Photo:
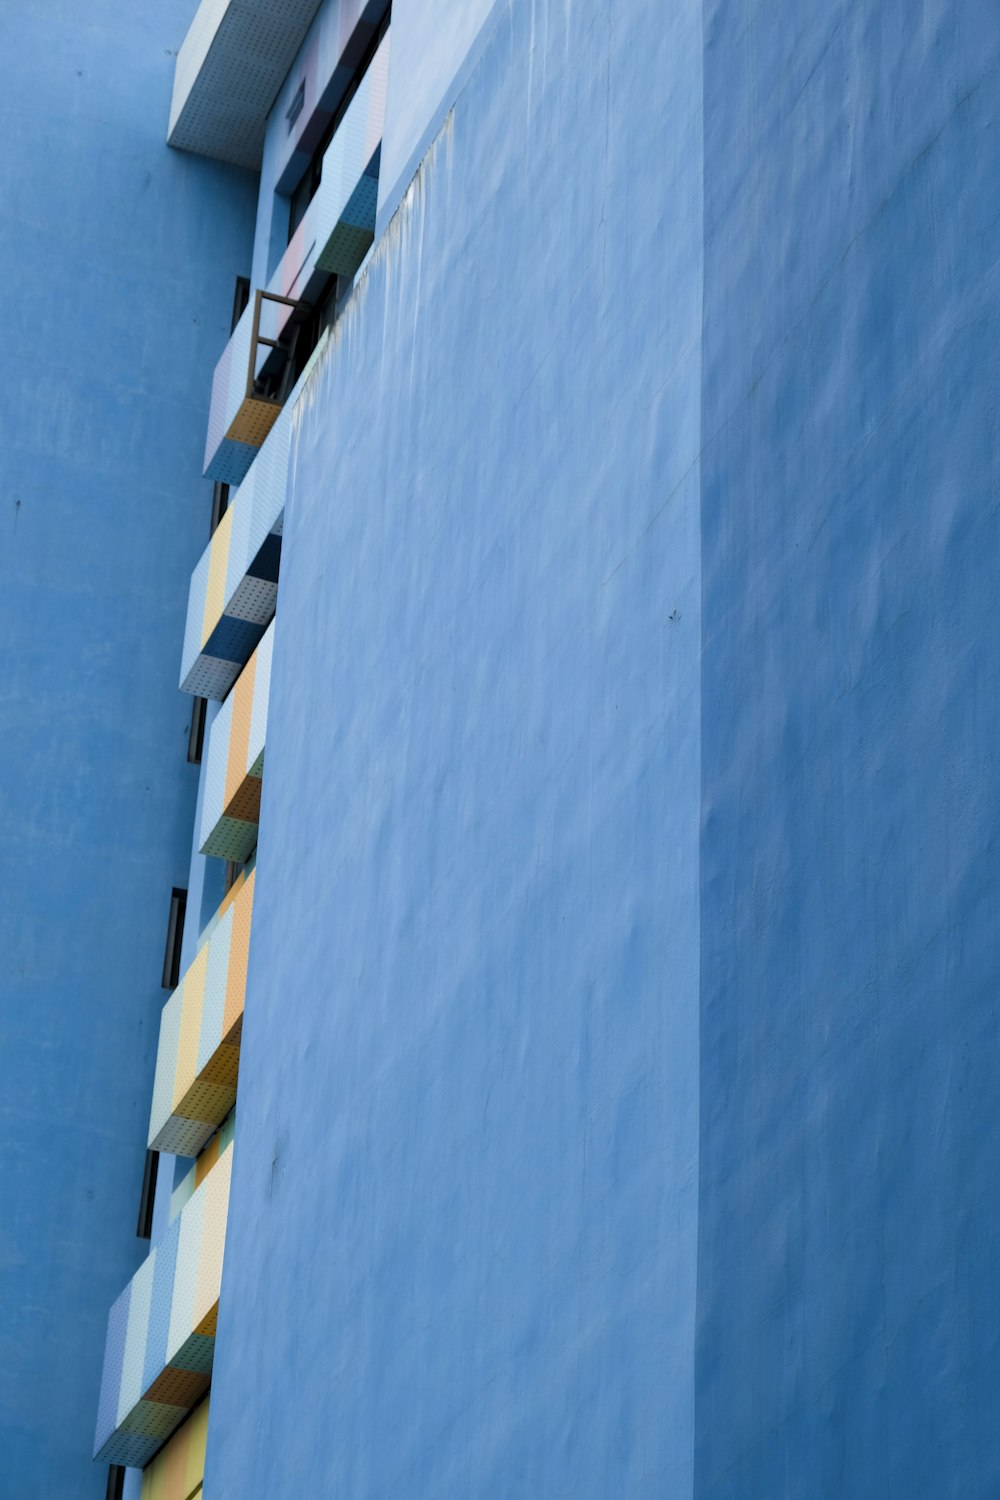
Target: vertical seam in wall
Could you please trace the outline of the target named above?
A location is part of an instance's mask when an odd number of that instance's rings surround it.
[[[698,1387],[698,1355],[701,1301],[702,1201],[702,1042],[703,1010],[702,975],[703,935],[702,862],[705,795],[704,730],[704,657],[706,604],[704,574],[704,491],[703,468],[705,445],[705,360],[706,192],[705,80],[706,38],[705,0],[701,0],[701,79],[701,255],[700,259],[701,297],[698,369],[699,373],[698,514],[699,632],[698,697],[698,831],[696,857],[697,922],[696,992],[698,1011],[696,1058],[697,1080],[696,1086],[697,1138],[695,1207],[695,1297],[691,1379],[692,1405],[691,1438],[691,1497],[695,1500],[699,1491],[697,1467],[699,1394]]]

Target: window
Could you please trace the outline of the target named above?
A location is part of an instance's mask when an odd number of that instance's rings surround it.
[[[233,308],[231,320],[231,332],[234,331],[249,302],[251,286],[250,279],[246,277],[238,276],[235,282]]]
[[[210,537],[213,535],[228,508],[230,491],[229,485],[223,482],[216,481],[213,488],[213,496],[210,523]]]
[[[187,763],[200,765],[203,753],[207,706],[207,700],[202,697],[194,697],[192,701],[191,720],[187,753]]]
[[[136,1232],[137,1237],[148,1240],[151,1236],[158,1170],[159,1152],[147,1149]]]
[[[125,1467],[117,1465],[109,1466],[106,1494],[106,1500],[122,1500],[125,1472]]]
[[[181,951],[187,896],[187,891],[173,887],[171,896],[161,988],[174,990],[179,980]]]

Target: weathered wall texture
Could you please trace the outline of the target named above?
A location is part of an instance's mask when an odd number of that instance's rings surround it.
[[[715,1500],[770,1496],[986,1500],[1000,1491],[998,1323],[997,1010],[1000,964],[996,914],[1000,644],[997,635],[1000,178],[997,162],[1000,9],[987,1],[838,0],[826,6],[715,0],[705,6],[705,293],[702,486],[704,585],[701,1111],[697,1496]]]
[[[336,332],[300,424],[283,564],[235,1173],[209,1460],[215,1500],[297,1491],[374,1496],[922,1497],[985,1500],[997,1492],[996,1002],[997,490],[998,180],[995,135],[1000,13],[985,3],[685,4],[516,1],[497,7],[455,105]]]
[[[0,1137],[3,1141],[0,1282],[0,1493],[23,1500],[101,1500],[107,1475],[90,1458],[108,1309],[148,1248],[134,1237],[162,992],[159,986],[171,886],[185,884],[196,773],[185,761],[189,707],[175,689],[188,577],[207,535],[210,490],[198,476],[212,364],[227,335],[233,277],[246,265],[253,220],[254,180],[166,151],[164,140],[175,50],[195,8],[192,0],[137,7],[132,0],[3,6],[0,67],[5,142],[0,157],[0,285],[2,289],[3,398],[0,413],[0,892]]]
[[[213,1391],[206,1493],[219,1500],[289,1494],[652,1497],[691,1493],[698,1119],[699,502],[701,269],[701,6],[557,2],[503,6],[486,49],[363,280],[304,401],[283,547],[252,962],[242,1050],[235,1175]]]
[[[379,187],[380,218],[393,209],[418,161],[440,127],[442,110],[447,111],[460,91],[467,65],[472,65],[477,42],[496,7],[497,0],[407,0],[394,0],[392,11],[393,48],[400,61],[391,67]],[[537,15],[547,16],[547,7],[536,3],[529,8]],[[520,88],[511,92],[511,101],[522,96]]]

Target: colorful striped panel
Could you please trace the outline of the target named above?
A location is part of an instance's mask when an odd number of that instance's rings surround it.
[[[194,571],[190,587],[180,679],[181,690],[218,700],[224,699],[261,638],[275,611],[293,410],[305,382],[327,339],[324,334]]]
[[[205,476],[214,480],[236,485],[240,484],[282,409],[277,403],[247,396],[249,363],[253,328],[255,297],[250,300],[214,371],[204,463]],[[260,333],[269,337],[275,337],[273,304],[263,304]],[[266,347],[258,350],[257,370],[262,364],[269,351]]]
[[[231,1144],[159,1241],[110,1312],[93,1455],[99,1462],[144,1467],[205,1395],[210,1383],[226,1228],[233,1148]]]
[[[190,1500],[199,1494],[204,1475],[210,1398],[206,1398],[192,1413],[143,1473],[141,1500]]]
[[[169,1215],[170,1222],[177,1216],[234,1138],[235,1132],[236,1113],[234,1109],[209,1141],[185,1174],[175,1185],[171,1193]]]
[[[253,870],[230,890],[211,930],[162,1012],[148,1141],[149,1148],[183,1156],[196,1156],[235,1104],[255,875]]]
[[[264,755],[274,629],[272,622],[211,726],[205,762],[205,780],[199,848],[201,853],[245,863],[256,846]]]
[[[373,241],[391,33],[385,35],[324,156],[320,187],[284,253],[268,290],[310,302],[329,273],[353,276]],[[281,409],[276,403],[247,394],[255,299],[253,295],[214,371],[204,463],[205,477],[238,486],[247,474],[257,452],[276,422]],[[260,334],[277,338],[290,315],[290,310],[266,302],[262,305]],[[257,372],[269,355],[266,347],[258,350]]]
[[[374,238],[381,142],[383,130],[391,32],[382,41],[323,158],[320,186],[295,232],[270,283],[268,290],[310,302],[315,300],[330,273],[353,276]],[[289,314],[279,314],[283,322]]]

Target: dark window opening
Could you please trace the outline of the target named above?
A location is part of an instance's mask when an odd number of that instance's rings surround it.
[[[299,184],[291,194],[288,238],[291,239],[320,185],[322,174],[322,161],[328,147],[369,68],[379,46],[390,26],[392,8],[390,4],[362,56],[347,88],[314,152]]]
[[[106,1500],[122,1500],[125,1475],[126,1471],[124,1466],[109,1465],[106,1495]]]
[[[249,278],[238,276],[235,283],[233,308],[231,320],[231,332],[234,331],[249,302],[251,289],[251,283]]]
[[[201,764],[203,753],[206,722],[207,700],[202,697],[192,697],[191,719],[187,752],[187,762],[191,764]]]
[[[147,1239],[151,1237],[158,1170],[159,1152],[147,1149],[141,1193],[136,1234],[140,1239]]]
[[[210,523],[210,537],[213,535],[228,508],[229,502],[230,488],[227,483],[216,481],[213,488],[213,496]]]
[[[230,861],[226,861],[224,880],[224,895],[230,891],[243,867],[241,863]]]
[[[182,941],[188,891],[173,887],[171,896],[161,988],[173,989],[177,986],[179,979]]]

